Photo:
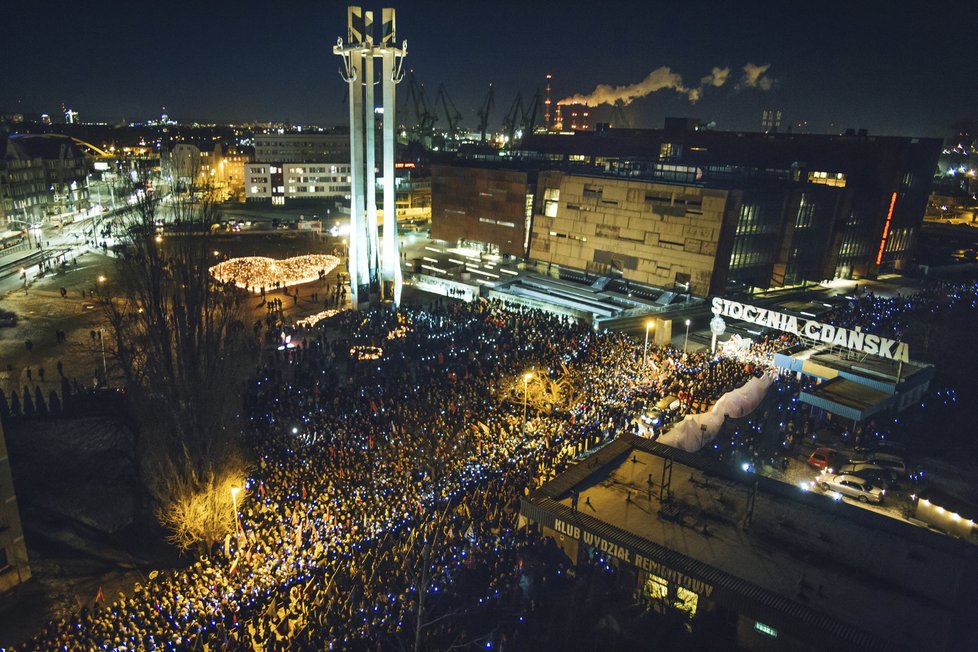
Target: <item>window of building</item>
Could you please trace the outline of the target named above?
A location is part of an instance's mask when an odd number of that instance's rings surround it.
[[[583,199],[596,202],[601,200],[603,189],[599,186],[589,185],[585,184],[583,188]]]
[[[676,591],[676,599],[675,604],[676,608],[685,613],[688,617],[692,618],[696,614],[698,603],[698,594],[681,586],[677,586]]]
[[[651,573],[645,585],[645,591],[648,597],[653,601],[664,600],[668,598],[669,586],[667,581],[663,578]]]
[[[810,171],[808,174],[808,181],[815,184],[826,185],[834,187],[846,187],[846,177],[844,173],[838,172]]]
[[[544,194],[544,214],[548,217],[556,217],[557,215],[560,193],[560,188],[546,188]]]
[[[778,634],[777,630],[773,627],[759,621],[755,621],[754,630],[772,638],[777,638]]]
[[[804,194],[800,197],[798,211],[796,216],[795,229],[803,229],[812,227],[814,223],[815,209],[815,205],[808,200]]]

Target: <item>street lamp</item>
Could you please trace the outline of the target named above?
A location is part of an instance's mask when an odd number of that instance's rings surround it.
[[[236,537],[240,537],[241,530],[236,498],[242,487],[233,484],[230,488],[231,495],[235,520],[236,533]]]
[[[522,434],[525,440],[525,433],[527,418],[527,407],[528,385],[529,380],[534,376],[531,372],[528,372],[523,375],[524,387],[523,415]]]
[[[104,328],[100,328],[98,329],[103,365],[103,375],[106,387],[109,387],[108,383],[107,368],[105,351],[104,342]]]
[[[685,355],[687,351],[687,346],[688,340],[689,330],[691,322],[689,319],[685,320],[686,331],[684,341],[684,346],[683,351]]]
[[[645,341],[644,340],[643,358],[643,366],[647,364],[647,354],[648,348],[649,334],[650,330],[654,328],[655,324],[654,320],[650,320],[646,322]]]

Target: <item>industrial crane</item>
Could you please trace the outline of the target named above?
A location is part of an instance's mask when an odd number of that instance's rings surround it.
[[[491,83],[490,82],[487,97],[478,111],[479,121],[479,129],[481,136],[481,142],[486,143],[486,132],[490,113],[494,105],[494,91]]]
[[[515,99],[509,110],[503,118],[502,124],[507,143],[513,143],[516,137],[516,130],[521,127],[524,120],[523,104],[521,92],[517,92]]]
[[[462,116],[449,96],[444,84],[440,84],[435,100],[435,106],[441,103],[444,109],[445,117],[448,124],[448,141],[451,143],[457,143],[459,131],[459,126]]]
[[[524,136],[533,132],[541,102],[539,89],[538,88],[531,100],[524,105],[521,93],[518,92],[514,101],[509,110],[503,119],[503,130],[510,148]]]
[[[413,108],[415,121],[410,129],[417,140],[430,144],[431,132],[437,117],[431,109],[422,85],[417,81],[411,69],[408,76],[408,101]]]
[[[525,107],[522,119],[522,130],[523,134],[532,134],[534,129],[539,108],[541,104],[541,94],[538,88],[527,107]]]

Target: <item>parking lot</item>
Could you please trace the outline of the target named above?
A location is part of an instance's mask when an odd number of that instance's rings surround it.
[[[865,509],[908,522],[909,509],[912,504],[915,483],[910,478],[902,478],[895,484],[890,484],[886,487],[882,502],[878,504],[863,502],[855,498],[840,494],[831,490],[825,492],[820,485],[824,480],[822,471],[808,464],[809,457],[817,449],[826,444],[823,440],[817,445],[806,442],[797,447],[795,454],[788,459],[787,467],[784,471],[766,466],[758,471],[770,477],[795,486],[801,491],[809,491],[830,496]],[[831,447],[839,453],[838,460],[844,462],[861,457],[851,450],[839,444]]]

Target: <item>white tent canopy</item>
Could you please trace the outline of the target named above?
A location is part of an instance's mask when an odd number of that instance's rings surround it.
[[[710,412],[686,416],[684,420],[662,435],[657,441],[664,444],[690,452],[696,452],[712,441],[717,435],[724,422],[725,414],[735,419],[748,414],[758,407],[773,382],[773,378],[769,373],[757,378],[753,378],[742,386],[725,394],[715,403]]]

